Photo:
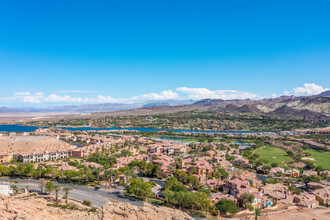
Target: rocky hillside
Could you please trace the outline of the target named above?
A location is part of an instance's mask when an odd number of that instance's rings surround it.
[[[194,220],[189,215],[179,210],[165,207],[157,207],[147,203],[145,203],[143,207],[134,206],[128,203],[114,203],[110,202],[104,205],[98,214],[98,219],[108,219],[125,220],[129,219],[130,220]]]
[[[298,97],[292,96],[284,96],[272,99],[250,100],[251,99],[241,100],[217,100],[207,99],[199,101],[194,104],[195,105],[203,106],[205,109],[206,105],[211,110],[213,109],[226,111],[229,112],[248,112],[276,117],[287,118],[302,117],[309,120],[329,120],[330,114],[330,97],[324,96]]]
[[[75,220],[107,220],[105,219],[117,220],[190,220],[194,219],[185,213],[178,210],[165,207],[158,207],[146,204],[142,207],[132,206],[131,204],[118,202],[118,203],[109,202],[96,212],[91,212],[75,210],[70,210],[52,207],[53,206],[47,206],[48,203],[53,203],[53,198],[16,198],[4,196],[0,196],[0,220],[27,220],[31,219],[38,220],[64,220],[68,219]]]

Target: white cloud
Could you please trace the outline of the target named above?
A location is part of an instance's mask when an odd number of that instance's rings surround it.
[[[127,100],[156,100],[173,99],[177,99],[179,98],[179,94],[170,90],[165,90],[160,93],[161,94],[153,93],[145,94],[138,96],[133,97]]]
[[[56,93],[96,93],[96,91],[92,91],[78,90],[61,90],[59,91],[53,91]]]
[[[309,95],[316,95],[328,90],[330,90],[329,88],[323,88],[322,86],[314,84],[315,83],[306,83],[301,87],[297,87],[290,91],[285,91],[284,94],[287,95],[294,95],[298,96]]]
[[[13,100],[16,100],[21,101],[27,103],[40,103],[44,97],[42,92],[38,92],[34,94],[32,94],[29,92],[18,92],[14,94]]]
[[[16,92],[15,95],[18,96],[26,96],[32,94],[29,92]]]
[[[109,103],[116,102],[118,101],[114,98],[110,96],[105,96],[99,95],[98,97],[97,95],[96,102],[103,103]]]
[[[43,92],[37,92],[33,94],[29,92],[20,92],[14,93],[14,96],[10,97],[4,97],[0,98],[0,100],[7,102],[19,102],[36,104],[37,103],[119,103],[119,102],[123,103],[127,103],[151,100],[174,99],[178,99],[179,97],[178,93],[174,92],[171,90],[166,90],[159,93],[153,93],[145,94],[128,98],[122,98],[116,99],[110,96],[99,95],[95,97],[78,97],[67,95],[59,95],[55,93],[45,96]]]
[[[204,88],[196,88],[180,87],[176,89],[179,92],[187,94],[189,99],[197,100],[209,98],[212,99],[222,99],[226,100],[231,99],[245,99],[249,98],[251,99],[259,97],[257,95],[252,93],[239,91],[233,90],[214,90],[214,91]]]
[[[78,103],[87,103],[89,102],[89,98],[76,97],[72,97],[67,95],[61,96],[56,94],[52,94],[47,97],[44,98],[44,101],[47,102],[61,102]]]

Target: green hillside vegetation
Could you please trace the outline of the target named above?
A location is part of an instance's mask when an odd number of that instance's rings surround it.
[[[323,169],[330,170],[330,153],[326,152],[320,152],[315,150],[309,149],[311,150],[304,151],[310,154],[312,155],[307,157],[308,158],[312,158],[316,160],[307,160],[305,161],[310,161],[314,163],[317,166],[321,166]]]
[[[268,162],[264,164],[270,165],[273,163],[277,163],[279,167],[287,168],[286,167],[283,163],[287,163],[292,161],[292,159],[282,150],[278,148],[270,146],[268,146],[256,150],[253,152],[259,155],[259,159],[265,160]]]

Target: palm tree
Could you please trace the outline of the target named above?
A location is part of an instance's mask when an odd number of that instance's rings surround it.
[[[175,159],[175,163],[178,169],[181,169],[182,167],[182,158],[180,157],[176,157]]]
[[[99,185],[100,173],[102,170],[102,168],[95,168],[97,167],[93,168],[92,172],[96,175],[97,182]]]
[[[220,180],[222,176],[219,170],[217,169],[215,173],[214,172],[214,177],[218,180],[217,183],[217,187],[219,187]]]
[[[72,188],[68,187],[64,187],[63,190],[65,191],[66,203],[68,206],[68,196],[70,190],[71,192]]]
[[[261,214],[261,209],[257,208],[255,208],[255,220],[257,220],[259,215],[260,217],[262,213]]]
[[[202,205],[205,210],[206,216],[207,216],[208,209],[210,205],[210,200],[206,199],[205,198],[202,202]]]
[[[62,188],[58,185],[55,185],[54,188],[56,195],[56,204],[58,204],[58,193],[61,189]]]
[[[209,170],[206,170],[206,174],[205,172],[206,176],[206,183],[207,185],[208,178],[210,174]]]

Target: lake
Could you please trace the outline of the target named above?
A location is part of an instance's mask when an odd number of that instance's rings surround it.
[[[185,130],[178,130],[164,129],[144,128],[118,128],[114,127],[108,128],[104,128],[84,127],[58,127],[56,128],[68,129],[66,130],[76,131],[80,131],[101,130],[110,130],[108,131],[115,130],[135,130],[143,132],[144,131],[148,132],[149,131],[158,131],[179,132],[184,132],[209,133],[224,133],[222,134],[231,133],[266,133],[264,132],[243,131],[205,131]],[[15,131],[22,132],[30,132],[34,131],[39,128],[38,127],[32,126],[24,126],[16,124],[17,125],[0,125],[0,132],[17,132]],[[48,127],[44,127],[42,128],[46,128]]]

